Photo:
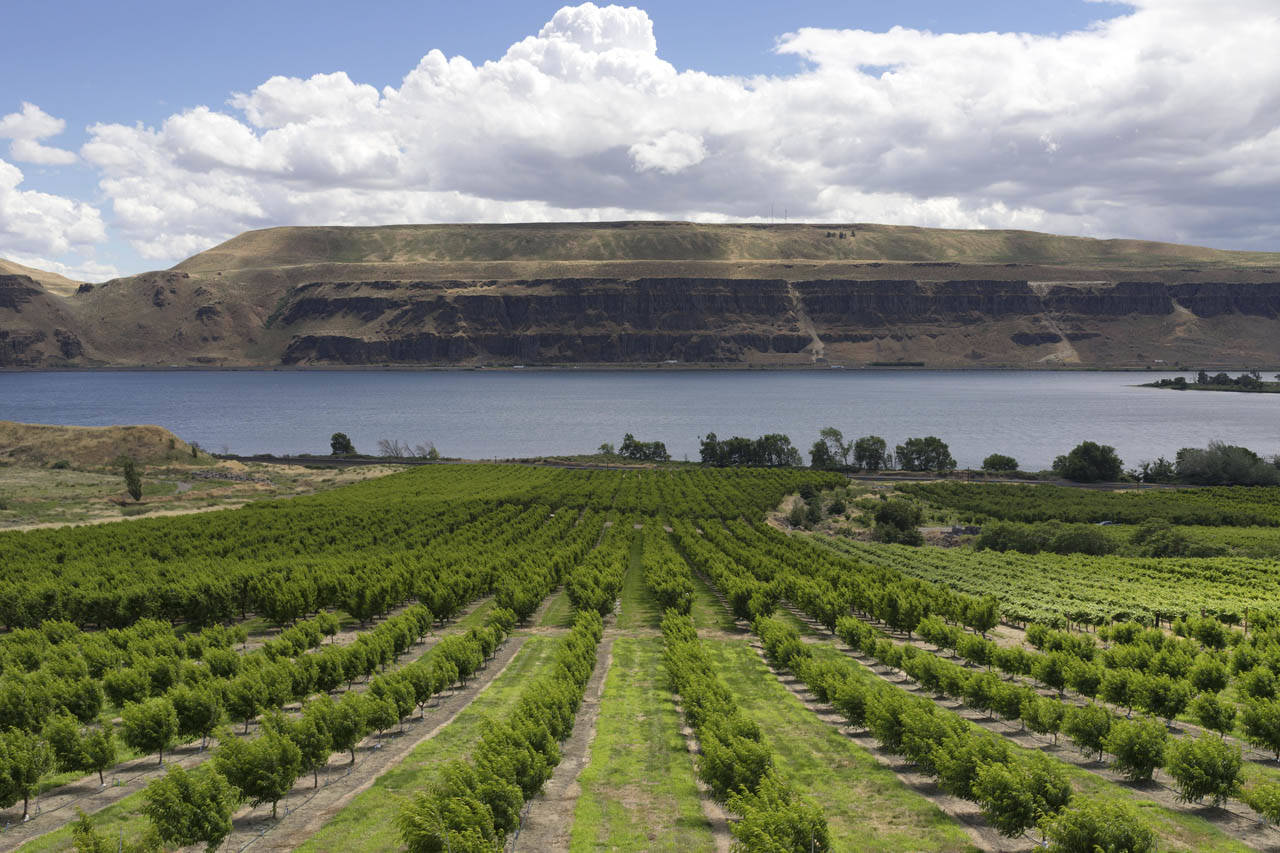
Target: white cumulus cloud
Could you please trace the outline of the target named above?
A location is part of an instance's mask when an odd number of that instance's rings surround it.
[[[398,85],[377,89],[340,72],[300,78],[274,77],[221,105],[191,107],[150,128],[115,122],[94,125],[80,154],[95,167],[121,233],[146,257],[170,262],[248,228],[292,224],[654,217],[707,220],[760,218],[774,201],[795,219],[873,221],[961,227],[1020,227],[1104,236],[1132,236],[1280,249],[1274,199],[1280,196],[1280,21],[1274,0],[1138,0],[1129,13],[1078,31],[1050,37],[1012,33],[940,34],[901,28],[884,31],[806,29],[781,36],[776,49],[806,63],[795,75],[745,78],[678,70],[661,58],[650,17],[640,8],[586,4],[560,9],[538,33],[513,44],[501,58],[479,64],[431,49]],[[44,139],[51,125],[25,109],[14,126],[39,127]]]
[[[24,175],[17,166],[0,158],[0,256],[14,257],[20,254],[54,258],[76,252],[82,252],[106,239],[105,225],[99,211],[92,205],[55,195],[20,188]]]
[[[669,174],[675,174],[699,163],[706,157],[707,153],[701,137],[672,129],[656,139],[633,144],[629,149],[637,171],[657,170]]]
[[[40,140],[60,134],[65,128],[65,121],[51,116],[34,104],[23,102],[21,111],[8,114],[0,118],[0,138],[11,140],[10,155],[15,161],[44,165],[66,165],[74,162],[78,159],[73,152],[42,144]]]

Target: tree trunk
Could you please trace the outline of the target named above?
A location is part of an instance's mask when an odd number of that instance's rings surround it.
[[[98,769],[100,780],[100,786],[105,787],[105,781],[102,767]]]
[[[318,788],[318,765],[313,768],[313,788]]]
[[[158,751],[158,765],[163,765],[163,748],[161,747]]]
[[[22,818],[23,822],[27,822],[29,815],[29,795],[24,795],[23,799],[23,803],[24,809]]]

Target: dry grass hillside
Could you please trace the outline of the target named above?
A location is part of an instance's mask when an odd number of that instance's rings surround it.
[[[1194,265],[1220,267],[1280,266],[1280,253],[1249,253],[1137,240],[1101,240],[1024,231],[942,229],[866,224],[813,224],[757,225],[638,221],[634,222],[473,225],[409,225],[366,227],[284,227],[247,232],[173,267],[187,273],[269,268],[305,264],[410,264],[420,262],[550,261],[751,261],[774,260],[931,262],[974,264],[1035,264],[1118,267]]]
[[[25,266],[15,262],[0,258],[0,275],[24,275],[31,278],[47,290],[59,296],[68,296],[74,293],[81,283],[55,273]]]
[[[165,428],[149,425],[93,427],[42,425],[0,421],[0,460],[16,464],[49,465],[62,460],[77,468],[94,468],[108,465],[120,455],[130,456],[140,463],[153,465],[173,461],[191,461],[191,447]]]
[[[277,228],[248,232],[167,269],[68,290],[0,270],[0,367],[251,367],[349,365],[481,366],[523,364],[697,364],[771,366],[912,364],[933,367],[1151,367],[1180,364],[1221,368],[1280,365],[1280,253],[1249,253],[1135,240],[1101,240],[1019,231],[971,231],[863,224],[711,224],[640,222]]]

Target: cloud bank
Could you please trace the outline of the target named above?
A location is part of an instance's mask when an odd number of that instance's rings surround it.
[[[642,9],[588,4],[563,8],[539,31],[482,65],[432,50],[394,87],[375,89],[339,72],[302,79],[277,76],[215,108],[200,106],[174,114],[156,128],[111,122],[94,125],[80,154],[98,173],[115,229],[146,258],[168,263],[250,228],[284,224],[370,224],[437,221],[588,220],[639,217],[727,220],[768,218],[771,202],[797,220],[890,222],[953,227],[1012,227],[1101,236],[1133,236],[1246,248],[1280,249],[1280,50],[1280,11],[1273,0],[1136,0],[1129,13],[1084,30],[1053,36],[805,29],[781,36],[775,49],[803,61],[803,70],[790,76],[741,78],[678,70],[661,58],[651,20]],[[0,123],[14,159],[66,156],[39,143],[62,128],[36,107],[28,106]],[[81,236],[96,210],[69,201]],[[19,192],[13,176],[0,180],[0,206]],[[72,232],[65,209],[56,216],[65,240]]]

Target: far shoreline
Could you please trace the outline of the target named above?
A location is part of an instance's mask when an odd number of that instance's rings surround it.
[[[969,373],[982,372],[1035,373],[1185,373],[1189,368],[1181,366],[1038,365],[1034,366],[992,365],[959,366],[879,363],[855,365],[823,364],[732,364],[709,362],[669,364],[661,363],[619,364],[607,363],[566,363],[515,365],[430,365],[408,364],[348,365],[340,364],[310,365],[191,365],[27,367],[0,366],[0,374],[129,373],[302,373],[364,372],[481,373],[620,372],[643,373],[682,372],[892,372],[897,373],[930,372]],[[1240,366],[1211,365],[1214,370],[1245,370]],[[1168,390],[1185,390],[1147,383],[1136,387],[1150,387]],[[1231,388],[1195,388],[1194,390],[1243,390]],[[1267,366],[1260,369],[1272,371],[1280,367]]]

